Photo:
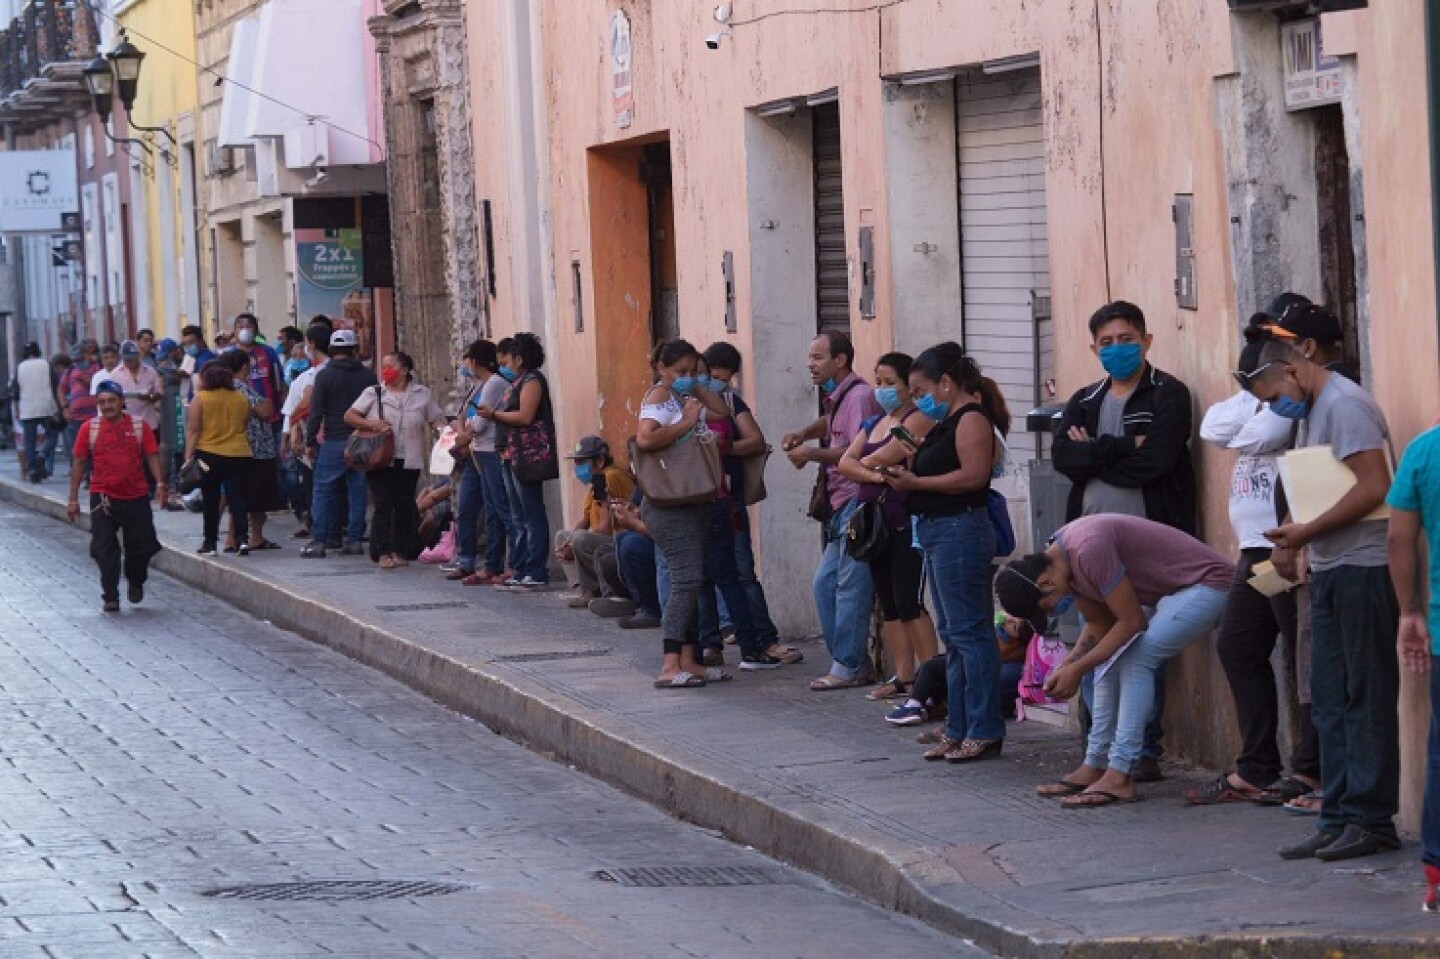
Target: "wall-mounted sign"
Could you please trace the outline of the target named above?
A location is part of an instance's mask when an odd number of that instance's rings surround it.
[[[1310,18],[1281,24],[1284,97],[1286,109],[1292,111],[1342,102],[1344,91],[1344,77],[1341,61],[1336,57],[1326,56],[1323,48],[1320,18]]]
[[[370,291],[364,286],[363,235],[361,229],[296,229],[294,233],[298,268],[297,289],[297,307],[300,318],[307,324],[316,314],[324,314],[332,320],[336,329],[354,329],[358,340],[358,355],[364,361],[372,358],[374,347],[373,313]]]
[[[75,151],[71,150],[0,151],[0,233],[52,233],[65,229],[62,221],[65,215],[79,209]]]
[[[630,21],[625,12],[616,10],[610,19],[609,44],[612,78],[613,107],[617,124],[622,129],[628,129],[633,122],[632,51]]]

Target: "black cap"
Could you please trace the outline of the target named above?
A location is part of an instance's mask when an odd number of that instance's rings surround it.
[[[1303,304],[1287,310],[1284,316],[1269,326],[1270,336],[1296,342],[1310,339],[1324,347],[1332,347],[1344,341],[1344,330],[1339,318],[1327,307],[1311,304]]]
[[[1311,300],[1302,294],[1288,291],[1279,294],[1271,300],[1267,306],[1253,316],[1251,320],[1252,325],[1264,325],[1284,320],[1290,311],[1300,306],[1308,306],[1312,304]]]
[[[600,436],[593,435],[584,437],[574,445],[572,452],[567,455],[566,459],[579,460],[586,460],[600,458],[608,458],[610,454],[608,443]]]
[[[996,576],[994,583],[995,594],[1005,612],[1009,615],[1027,622],[1037,634],[1042,635],[1048,630],[1049,616],[1039,607],[1043,595],[1036,581],[1049,566],[1050,560],[1044,553],[1029,555],[1013,561],[1002,568]]]

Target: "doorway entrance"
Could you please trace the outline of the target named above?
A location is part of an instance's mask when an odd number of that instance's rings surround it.
[[[1315,133],[1315,170],[1321,298],[1340,319],[1345,332],[1344,359],[1359,368],[1360,348],[1356,264],[1353,230],[1353,209],[1350,190],[1351,168],[1345,137],[1343,108],[1339,104],[1309,110]]]
[[[654,344],[680,336],[677,258],[675,240],[675,211],[670,146],[667,140],[643,147],[640,159],[640,175],[647,192],[649,254],[652,299],[651,318],[651,333]]]

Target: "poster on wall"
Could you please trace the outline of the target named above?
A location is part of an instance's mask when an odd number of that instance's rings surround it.
[[[75,150],[0,151],[0,231],[7,234],[26,233],[54,233],[62,230],[67,216],[80,208],[78,191]]]
[[[1320,20],[1316,17],[1281,24],[1281,33],[1285,106],[1288,112],[1342,102],[1344,95],[1344,73],[1341,59],[1325,54]]]
[[[317,314],[324,314],[333,321],[336,329],[351,329],[357,334],[359,358],[366,362],[373,358],[374,342],[373,303],[370,290],[364,286],[363,234],[360,229],[343,228],[339,229],[296,229],[295,236],[298,272],[297,306],[300,317],[307,322]]]
[[[630,20],[624,12],[617,10],[612,15],[610,23],[610,51],[612,82],[612,95],[615,118],[620,129],[627,129],[632,125],[634,104],[632,81],[632,50]]]

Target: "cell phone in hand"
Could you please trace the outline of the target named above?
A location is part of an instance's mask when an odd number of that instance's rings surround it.
[[[605,474],[602,472],[593,476],[591,482],[592,491],[594,499],[597,503],[604,503],[608,502],[608,482]]]
[[[890,432],[892,437],[914,448],[918,448],[920,444],[918,440],[902,425],[896,425],[891,428]]]

